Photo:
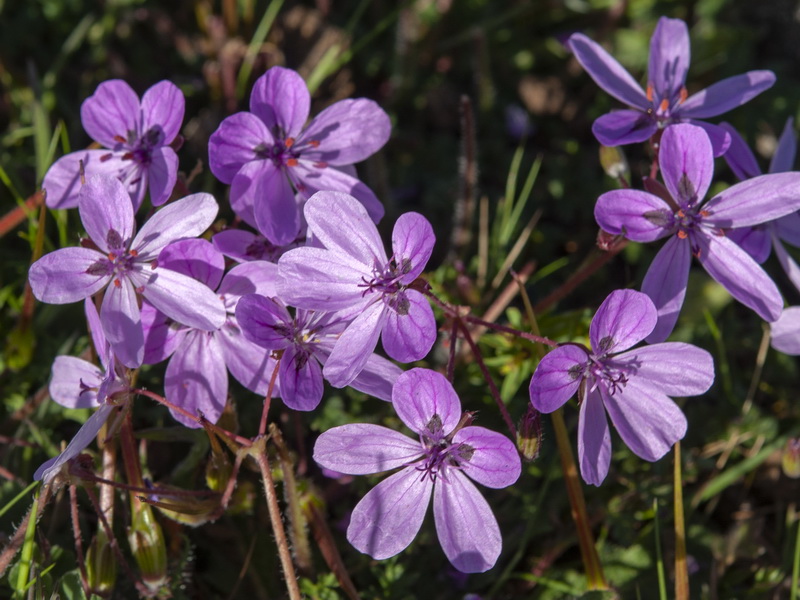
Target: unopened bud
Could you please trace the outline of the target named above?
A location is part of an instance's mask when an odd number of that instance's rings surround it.
[[[145,504],[139,504],[133,518],[133,522],[128,532],[128,538],[131,549],[140,571],[142,580],[149,589],[155,592],[167,583],[167,557],[166,546],[163,532],[150,507]]]
[[[782,456],[782,468],[785,475],[791,478],[800,478],[800,438],[790,438],[787,442],[784,448]]]
[[[537,459],[539,455],[542,441],[542,435],[541,414],[533,406],[529,405],[526,413],[520,423],[518,430],[517,445],[520,453],[524,459],[531,462]]]
[[[115,588],[117,573],[117,563],[110,543],[102,532],[94,537],[88,549],[86,557],[86,569],[89,589],[93,593],[102,597],[109,597]]]
[[[601,146],[599,152],[600,163],[606,174],[615,179],[623,178],[628,179],[630,171],[627,159],[621,147],[613,147]]]

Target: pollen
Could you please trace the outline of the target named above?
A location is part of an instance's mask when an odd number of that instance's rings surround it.
[[[701,210],[700,212],[699,210],[699,215],[703,217],[707,217],[710,216],[710,212],[707,210]]]
[[[295,143],[295,139],[291,137],[287,137],[284,142],[284,144],[287,149],[292,147]]]
[[[677,212],[677,216],[680,218],[684,218],[685,216],[685,214],[683,210],[682,209]]]
[[[663,99],[659,105],[659,109],[661,112],[665,112],[669,107],[669,102],[667,99]]]
[[[114,254],[112,253],[108,253],[107,256],[108,259],[113,262],[115,259],[116,258]]]
[[[688,90],[684,87],[682,87],[679,93],[679,104],[682,104],[688,97]]]
[[[119,278],[116,278],[114,281],[114,283],[115,287],[120,288],[121,286],[121,282]]]
[[[318,140],[310,140],[308,143],[311,147],[316,148],[318,148],[320,144],[320,141]]]
[[[652,102],[654,97],[654,88],[652,83],[649,83],[646,90],[646,96],[648,101]]]
[[[687,232],[683,230],[679,230],[677,233],[678,237],[681,239],[686,239],[688,236]]]
[[[130,255],[135,257],[138,256],[138,251],[134,249],[133,249],[129,251],[129,253]]]
[[[314,167],[319,168],[326,168],[328,165],[328,163],[323,161],[319,161],[319,162],[314,163]]]
[[[286,165],[289,167],[294,167],[298,165],[298,160],[294,158],[291,158],[286,161]]]
[[[121,143],[126,143],[127,141],[128,140],[124,137],[120,135],[114,135],[113,139],[118,142]]]

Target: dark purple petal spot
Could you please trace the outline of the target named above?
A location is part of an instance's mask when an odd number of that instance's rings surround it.
[[[110,274],[112,270],[110,262],[104,259],[101,259],[91,264],[85,271],[88,274],[96,276],[102,276]]]
[[[690,204],[692,204],[697,201],[696,193],[696,189],[692,181],[688,177],[686,173],[683,173],[678,183],[678,192],[682,200],[684,200]]]
[[[584,365],[573,365],[568,369],[568,373],[570,377],[573,381],[583,377],[584,369]]]
[[[672,214],[664,209],[659,209],[661,210],[647,211],[642,215],[646,220],[659,227],[666,228],[671,224],[672,218]]]
[[[460,463],[469,462],[474,454],[476,448],[464,443],[462,443],[457,446],[455,454],[456,456],[456,460]]]
[[[399,315],[404,316],[408,315],[410,307],[410,302],[405,294],[398,294],[390,300],[390,305]]]
[[[115,229],[110,229],[107,234],[106,241],[107,244],[110,249],[114,250],[123,248],[123,241],[119,233]]]
[[[425,428],[433,434],[438,434],[442,432],[443,428],[443,423],[441,417],[435,412],[428,423]]]
[[[607,353],[609,349],[613,346],[614,342],[613,338],[610,336],[606,336],[599,341],[597,351],[598,354],[603,354]]]

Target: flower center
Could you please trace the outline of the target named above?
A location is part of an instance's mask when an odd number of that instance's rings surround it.
[[[688,98],[688,92],[685,87],[681,87],[678,93],[671,98],[664,97],[660,98],[656,98],[654,85],[650,82],[647,87],[646,94],[648,101],[653,103],[653,108],[648,109],[648,114],[655,118],[660,128],[664,128],[673,121],[673,112]]]

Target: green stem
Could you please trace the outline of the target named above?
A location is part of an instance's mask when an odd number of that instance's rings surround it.
[[[597,553],[594,542],[594,538],[589,524],[584,497],[568,436],[561,409],[552,412],[552,418],[560,457],[571,508],[572,517],[576,525],[580,550],[587,578],[587,586],[589,590],[607,590],[608,586]]]
[[[790,600],[797,600],[798,596],[798,591],[800,591],[800,520],[796,520],[797,535],[794,552],[791,587],[790,596]]]
[[[681,456],[680,441],[674,445],[674,507],[675,547],[676,551],[675,562],[675,600],[689,600],[689,583],[685,536]]]

